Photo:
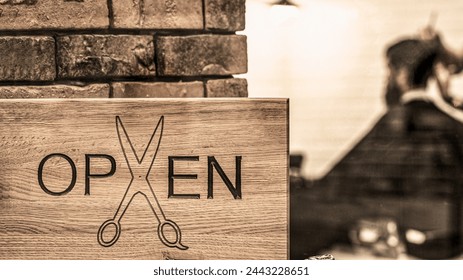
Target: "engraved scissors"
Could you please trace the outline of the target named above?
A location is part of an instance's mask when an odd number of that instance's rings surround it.
[[[160,118],[147,146],[141,158],[139,158],[134,148],[120,117],[116,115],[116,128],[120,144],[130,172],[132,177],[122,200],[113,218],[106,221],[100,226],[98,233],[98,242],[105,247],[110,247],[117,241],[121,233],[121,228],[120,221],[136,195],[140,194],[145,197],[153,212],[158,222],[157,234],[163,244],[169,247],[175,247],[182,250],[189,249],[181,243],[181,232],[179,227],[174,221],[167,219],[161,207],[150,183],[148,178],[157,153],[158,152],[162,136],[164,124],[164,116]],[[103,234],[106,228],[112,224],[116,229],[116,233],[110,241],[104,241]],[[174,241],[169,240],[165,235],[164,231],[166,226],[170,226],[175,232],[176,237]]]

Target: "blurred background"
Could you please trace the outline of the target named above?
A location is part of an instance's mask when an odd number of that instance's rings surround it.
[[[383,173],[384,166],[370,167],[378,163],[370,160],[383,155],[376,149],[382,140],[366,142],[372,153],[358,152],[357,148],[368,136],[387,112],[384,96],[388,73],[385,55],[386,47],[401,39],[414,36],[432,21],[446,45],[458,52],[463,52],[463,26],[461,18],[463,1],[455,0],[350,0],[293,0],[285,5],[275,5],[276,0],[246,0],[246,30],[242,33],[248,36],[249,71],[246,75],[250,97],[290,97],[290,148],[292,156],[291,183],[291,258],[298,259],[326,253],[333,254],[336,259],[415,258],[443,259],[460,257],[461,214],[458,172],[458,166],[450,161],[451,174],[437,175],[428,172],[428,176],[405,191],[399,189],[406,176],[400,160],[388,163],[390,171]],[[436,160],[435,156],[449,158],[453,152],[443,146],[433,149],[432,160]],[[451,92],[463,94],[463,82],[455,78],[451,85]],[[443,170],[448,168],[440,161]],[[391,181],[398,183],[391,187]],[[426,168],[419,170],[426,173]]]

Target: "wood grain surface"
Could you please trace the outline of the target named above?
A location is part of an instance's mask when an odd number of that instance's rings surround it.
[[[288,259],[288,99],[129,99],[73,100],[44,99],[40,100],[1,100],[0,106],[0,259]],[[158,227],[163,216],[176,224],[181,232],[181,243],[189,249],[170,247],[162,242]],[[119,207],[124,214],[119,218],[120,234],[114,244],[103,246],[98,237],[103,223],[114,218]],[[198,160],[173,160],[174,175],[196,175],[196,178],[176,176],[172,181],[175,195],[199,195],[200,198],[169,196],[169,157],[190,157]],[[229,180],[232,188],[237,188],[237,171],[241,177],[241,198],[235,199],[215,165],[208,164],[213,157]],[[174,242],[179,236],[172,225],[165,225],[163,233],[167,241]],[[109,225],[100,235],[104,242],[110,241],[117,231],[115,226]],[[147,162],[154,149],[147,147],[153,137],[153,145],[160,143],[153,163]],[[124,154],[130,160],[136,159],[128,148],[131,144],[141,164],[131,161],[130,170]],[[126,192],[132,199],[125,207],[120,205]],[[213,198],[208,197],[212,184]],[[237,157],[241,158],[241,167],[237,162]],[[115,159],[113,167],[109,158]]]

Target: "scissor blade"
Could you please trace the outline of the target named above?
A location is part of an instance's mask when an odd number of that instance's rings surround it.
[[[141,161],[140,161],[132,144],[125,128],[120,117],[116,115],[116,127],[119,140],[123,153],[128,165],[130,170],[131,170],[131,166],[132,168],[135,163],[135,165],[140,164]]]
[[[142,167],[147,170],[148,175],[151,169],[157,153],[159,149],[160,144],[163,133],[164,121],[164,116],[161,116],[152,135],[148,144],[145,150],[142,158],[140,164],[144,166]]]

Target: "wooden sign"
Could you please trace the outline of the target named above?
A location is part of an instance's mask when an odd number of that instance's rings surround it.
[[[41,100],[0,100],[0,259],[288,259],[288,101],[284,99],[127,99],[72,100],[45,99]]]

